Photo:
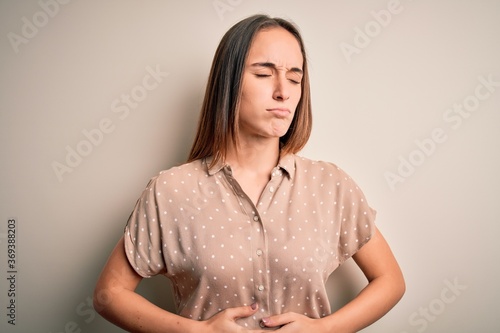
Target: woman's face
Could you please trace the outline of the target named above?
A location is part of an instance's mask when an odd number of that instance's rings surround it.
[[[293,119],[296,108],[301,96],[301,85],[303,73],[303,59],[299,43],[294,36],[283,28],[272,28],[259,31],[255,37],[248,54],[243,75],[242,88],[239,111],[239,129],[241,137],[258,139],[271,138],[278,138],[285,135]]]

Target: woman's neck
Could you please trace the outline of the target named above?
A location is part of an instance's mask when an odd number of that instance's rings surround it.
[[[265,144],[254,144],[250,145],[243,143],[236,149],[232,148],[228,150],[225,162],[231,166],[232,176],[236,179],[243,190],[256,206],[265,187],[271,178],[272,171],[277,165],[279,158],[279,139],[266,141]]]
[[[239,148],[232,146],[227,151],[225,162],[230,165],[233,170],[239,173],[244,173],[248,172],[260,174],[260,175],[265,174],[270,175],[273,169],[278,163],[280,151],[279,150],[279,139],[263,142],[260,144],[250,144],[244,141],[240,141]]]

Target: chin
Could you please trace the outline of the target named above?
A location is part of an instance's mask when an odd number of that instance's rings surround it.
[[[281,138],[281,137],[285,136],[288,131],[288,128],[284,129],[276,129],[272,132],[274,132],[273,135],[275,137]]]

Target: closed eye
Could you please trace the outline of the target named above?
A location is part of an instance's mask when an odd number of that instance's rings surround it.
[[[296,84],[301,84],[302,80],[302,77],[300,75],[294,74],[289,74],[287,78],[291,83]]]
[[[292,84],[297,85],[301,84],[301,76],[296,74],[291,74],[289,78],[288,79]],[[254,73],[255,76],[259,78],[271,77],[272,75],[272,74]]]

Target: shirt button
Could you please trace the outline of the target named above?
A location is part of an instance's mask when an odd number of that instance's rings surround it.
[[[259,257],[260,256],[263,254],[263,251],[259,249],[256,251],[256,253]]]
[[[259,218],[256,214],[253,218],[253,220],[257,222],[258,220],[259,222]]]
[[[263,291],[264,290],[264,286],[263,285],[259,285],[258,288],[259,291]]]

